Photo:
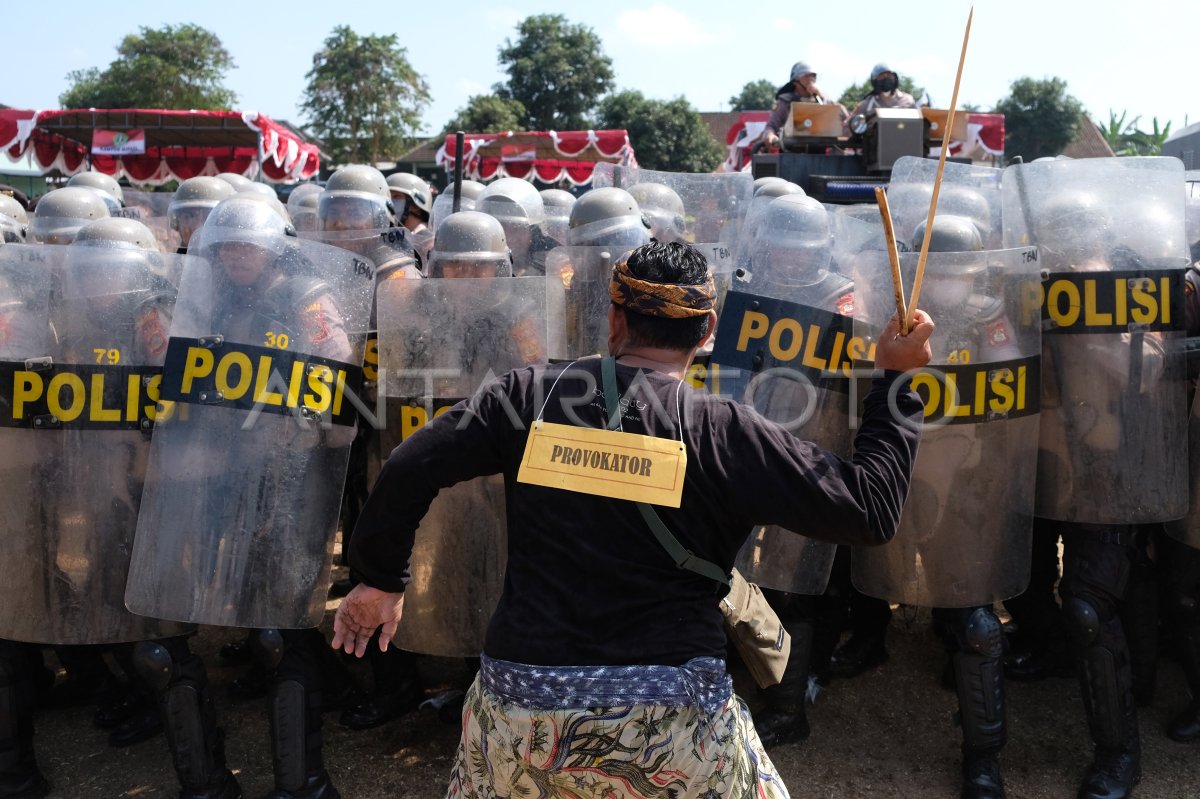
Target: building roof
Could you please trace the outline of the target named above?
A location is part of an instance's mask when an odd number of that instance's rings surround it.
[[[404,153],[396,159],[397,164],[406,163],[434,164],[436,160],[436,153],[445,141],[445,134],[439,134],[424,141],[420,144]]]
[[[1114,153],[1097,125],[1087,114],[1082,114],[1080,124],[1075,139],[1063,150],[1062,155],[1074,158],[1114,157]]]
[[[705,123],[713,137],[723,148],[727,146],[726,136],[730,128],[739,121],[740,112],[731,111],[729,112],[700,112],[701,119]]]

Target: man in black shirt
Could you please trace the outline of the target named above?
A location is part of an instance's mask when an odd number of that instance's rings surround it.
[[[787,795],[724,668],[725,634],[713,580],[673,564],[633,502],[604,495],[534,485],[517,479],[531,427],[610,428],[597,358],[571,364],[515,370],[433,421],[398,448],[386,464],[358,523],[349,558],[360,583],[338,609],[333,646],[361,655],[381,624],[380,647],[387,647],[400,616],[414,531],[439,489],[476,476],[503,472],[506,484],[509,549],[504,592],[487,634],[480,676],[465,701],[463,737],[449,795],[475,796],[486,780],[505,783],[504,793],[537,789],[556,795],[558,785],[577,793],[639,797],[670,783],[678,796],[743,795],[754,785],[763,797]],[[919,311],[914,331],[900,337],[895,319],[880,335],[875,364],[884,371],[867,396],[854,457],[846,461],[802,441],[749,408],[684,386],[685,369],[715,326],[713,282],[702,254],[687,245],[650,243],[613,267],[608,332],[623,431],[654,439],[679,439],[687,456],[678,506],[653,509],[684,547],[727,572],[754,525],[775,524],[839,543],[884,544],[894,536],[914,463],[922,406],[907,384],[888,392],[898,373],[927,363],[932,320]],[[537,749],[546,764],[532,771],[513,756]],[[470,764],[473,750],[490,759],[484,773]],[[610,468],[613,485],[629,475]]]

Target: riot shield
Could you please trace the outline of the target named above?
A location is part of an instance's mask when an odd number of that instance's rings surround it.
[[[1002,228],[1001,169],[949,161],[945,163],[937,210],[938,215],[954,215],[969,218],[978,228],[985,249],[998,249],[1002,246]],[[926,221],[938,164],[935,159],[904,156],[895,162],[888,187],[888,202],[893,215],[893,225],[898,241],[912,250],[912,233],[920,223]]]
[[[139,519],[125,602],[136,613],[224,626],[301,628],[315,626],[322,617],[350,444],[354,436],[364,346],[374,287],[371,262],[342,249],[281,235],[234,228],[215,228],[211,239],[206,225],[195,248],[207,260],[189,264],[183,275],[164,367],[162,398],[178,402],[179,412],[158,424],[151,448],[149,474]]]
[[[569,246],[553,249],[547,257],[547,278],[565,287],[565,301],[563,351],[551,357],[574,359],[608,352],[608,335],[607,310],[611,302],[609,290],[613,265],[624,253],[608,247]]]
[[[175,194],[173,191],[169,192],[153,191],[149,192],[127,187],[122,190],[126,209],[144,209],[142,217],[167,217],[170,205]],[[140,217],[135,217],[142,221]]]
[[[658,171],[619,165],[599,164],[593,176],[593,188],[613,186],[629,191],[640,184],[656,184],[670,188],[683,204],[682,220],[672,219],[678,211],[664,204],[658,208],[652,199],[638,204],[650,220],[657,238],[669,240],[673,238],[697,245],[721,243],[732,252],[737,249],[739,232],[753,193],[753,177],[747,173],[682,173]]]
[[[1194,548],[1200,549],[1200,488],[1197,484],[1197,479],[1200,474],[1200,392],[1193,399],[1188,430],[1188,450],[1190,498],[1187,514],[1181,519],[1169,521],[1165,524],[1166,532],[1177,540]]]
[[[925,420],[912,481],[896,538],[886,546],[854,549],[851,579],[863,593],[897,602],[930,607],[974,607],[1020,594],[1028,583],[1034,495],[1039,400],[1040,334],[1037,317],[1022,312],[1040,278],[1035,248],[992,251],[930,253],[919,303],[935,320],[932,364],[912,373],[912,384],[925,401]],[[886,253],[876,253],[858,261],[855,278],[862,321],[876,331],[896,310]],[[901,269],[906,286],[912,286],[918,254],[901,254]]]
[[[1149,523],[1180,518],[1187,512],[1186,389],[1182,358],[1170,357],[1184,345],[1182,271],[1187,264],[1181,162],[1173,158],[1115,158],[1045,161],[1006,168],[1002,182],[1004,236],[1007,243],[1038,245],[1044,277],[1042,286],[1031,295],[1025,313],[1039,318],[1043,329],[1043,390],[1038,467],[1037,515],[1050,519],[1097,524]]]
[[[752,407],[798,436],[838,455],[850,456],[853,433],[849,419],[850,372],[854,361],[870,357],[868,341],[853,330],[854,286],[850,279],[828,268],[833,259],[832,240],[822,252],[826,264],[815,281],[791,285],[771,278],[773,264],[792,264],[797,256],[788,238],[763,230],[752,271],[742,273],[746,280],[728,294],[717,330],[710,369],[721,392]],[[827,585],[837,546],[805,537],[802,531],[769,526],[756,529],[740,551],[736,565],[748,578],[765,587],[793,593],[821,594]],[[852,262],[859,250],[873,243],[867,226],[859,236],[845,235],[846,249],[837,260]]]
[[[0,515],[7,555],[0,562],[0,638],[50,644],[101,644],[182,634],[186,626],[130,614],[124,606],[125,582],[154,418],[165,409],[156,402],[167,328],[182,258],[139,250],[101,247],[13,246],[0,251],[0,315],[5,333],[0,355],[4,391],[4,487],[14,495]]]
[[[330,245],[369,259],[377,273],[376,280],[386,279],[393,271],[400,270],[410,277],[419,277],[412,235],[403,227],[336,230],[306,230],[297,232],[300,238]]]
[[[141,206],[131,206],[120,209],[113,213],[114,217],[128,218],[139,222],[149,228],[154,234],[159,250],[164,253],[176,253],[182,248],[182,238],[179,232],[173,229],[167,216],[150,216],[149,208]],[[170,193],[163,196],[171,197]]]
[[[381,285],[378,303],[380,322],[381,386],[386,398],[386,423],[381,431],[381,450],[385,454],[436,415],[508,370],[546,361],[547,355],[561,348],[563,295],[562,283],[542,277],[398,280]],[[452,486],[438,494],[418,529],[410,564],[412,579],[405,592],[405,613],[394,641],[404,649],[442,656],[474,656],[481,652],[487,625],[502,590],[506,548],[504,485],[502,476],[496,475]]]

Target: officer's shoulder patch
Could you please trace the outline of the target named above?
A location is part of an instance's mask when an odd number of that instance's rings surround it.
[[[990,346],[996,347],[1005,345],[1011,340],[1011,333],[1007,320],[1000,319],[985,326],[986,343]]]
[[[331,334],[326,315],[324,305],[320,299],[306,306],[302,311],[303,321],[303,326],[311,344],[319,344],[329,340]]]
[[[853,316],[855,311],[854,298],[853,292],[848,292],[838,297],[835,303],[835,312],[843,316]]]
[[[140,316],[137,322],[137,328],[147,354],[154,356],[160,355],[165,352],[168,343],[167,326],[158,307],[152,306],[144,311]]]

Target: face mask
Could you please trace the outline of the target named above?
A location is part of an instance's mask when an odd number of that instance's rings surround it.
[[[885,93],[893,91],[898,87],[898,79],[894,77],[884,77],[875,81],[874,85],[878,93]]]

